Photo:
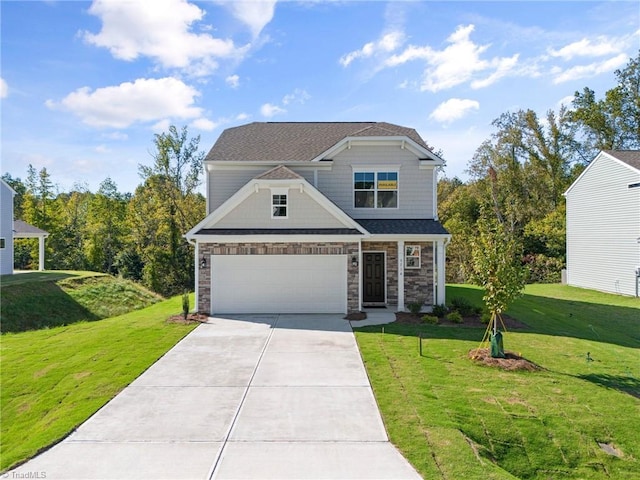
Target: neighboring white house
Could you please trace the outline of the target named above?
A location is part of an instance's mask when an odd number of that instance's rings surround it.
[[[13,199],[15,192],[4,180],[0,179],[0,275],[13,274],[13,268],[14,256],[13,249]]]
[[[601,151],[565,193],[567,209],[567,283],[574,286],[627,295],[638,296],[640,276],[640,151],[623,150],[611,151]]]

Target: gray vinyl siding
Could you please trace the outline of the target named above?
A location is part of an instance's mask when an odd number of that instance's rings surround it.
[[[331,171],[318,171],[318,189],[349,215],[355,218],[423,218],[433,218],[433,169],[419,169],[419,162],[417,157],[407,149],[402,149],[398,146],[353,146],[352,148],[344,150],[333,159],[333,167]],[[370,209],[354,208],[353,175],[353,167],[374,165],[389,166],[399,166],[398,189],[398,209]]]
[[[262,189],[258,192],[252,194],[216,224],[216,228],[344,228],[344,225],[305,193],[301,193],[298,189],[288,189],[288,218],[271,219],[271,189]]]
[[[636,289],[635,269],[640,266],[640,192],[640,188],[629,188],[628,184],[640,182],[640,172],[636,171],[604,154],[600,154],[567,193],[567,284],[575,286],[628,295],[635,295]]]

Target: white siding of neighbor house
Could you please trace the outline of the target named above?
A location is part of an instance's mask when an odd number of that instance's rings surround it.
[[[289,188],[288,193],[288,218],[271,218],[271,191],[267,188],[262,188],[257,193],[253,193],[224,217],[216,223],[215,228],[345,228],[343,224],[313,199],[297,188]]]
[[[640,182],[640,172],[613,158],[602,152],[566,193],[567,207],[567,284],[575,286],[628,295],[636,295],[635,269],[640,266],[640,188],[628,188],[629,184]]]
[[[433,218],[433,169],[419,169],[419,159],[411,152],[398,146],[374,146],[354,145],[349,149],[345,149],[333,158],[333,167],[331,171],[318,171],[318,189],[349,215],[353,218],[396,218],[400,219],[421,218]],[[354,168],[377,165],[390,167],[398,166],[398,209],[370,209],[354,208],[353,174]]]
[[[0,249],[0,274],[4,275],[13,273],[13,264],[14,260],[13,245],[13,191],[4,181],[0,181],[0,238],[5,238],[5,248]]]

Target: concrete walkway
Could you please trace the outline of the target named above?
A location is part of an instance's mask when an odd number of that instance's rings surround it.
[[[12,478],[81,479],[356,479],[420,479],[419,475],[389,442],[349,323],[337,315],[247,315],[235,318],[214,318],[196,329],[64,441],[8,474]]]

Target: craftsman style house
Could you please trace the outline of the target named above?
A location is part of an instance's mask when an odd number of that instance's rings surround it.
[[[371,306],[391,306],[402,311],[408,303],[441,304],[445,301],[445,248],[451,237],[437,220],[437,167],[443,164],[414,129],[378,122],[326,123],[270,123],[254,123],[225,130],[205,158],[207,209],[208,216],[185,235],[195,245],[197,309],[207,313],[349,313]]]

